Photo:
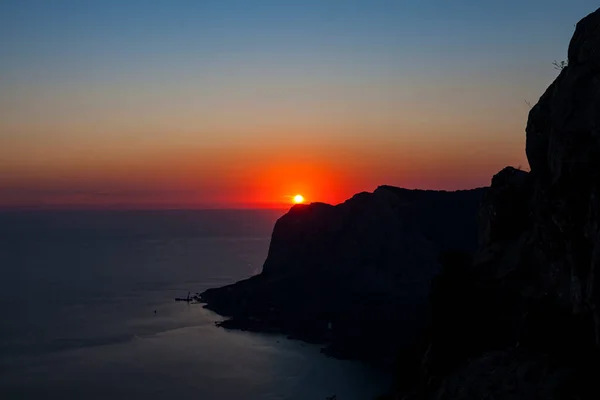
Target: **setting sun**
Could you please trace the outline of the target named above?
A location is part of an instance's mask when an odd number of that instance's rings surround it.
[[[304,202],[304,197],[302,195],[298,194],[293,197],[294,203],[299,204]]]

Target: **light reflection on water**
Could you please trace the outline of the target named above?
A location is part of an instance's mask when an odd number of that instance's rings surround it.
[[[7,398],[34,399],[52,392],[53,398],[120,399],[134,398],[165,399],[183,396],[193,396],[203,399],[323,399],[336,393],[339,400],[369,399],[382,392],[388,384],[387,378],[359,363],[331,359],[320,354],[318,347],[276,336],[223,330],[211,324],[180,328],[142,337],[135,337],[130,341],[101,346],[86,347],[48,354],[42,357],[21,358],[23,364],[10,371],[5,370],[0,378],[0,392]],[[192,305],[190,314],[197,314],[202,321],[215,317],[208,311]]]
[[[245,278],[256,272],[266,256],[273,223],[280,214],[269,212],[210,213],[197,211],[172,213],[92,213],[0,215],[0,316],[0,399],[23,399],[55,398],[62,399],[169,399],[186,396],[202,399],[279,399],[318,400],[336,394],[338,400],[368,399],[386,389],[389,380],[361,364],[327,358],[316,347],[277,336],[226,331],[213,325],[220,317],[198,305],[175,303],[173,298]]]

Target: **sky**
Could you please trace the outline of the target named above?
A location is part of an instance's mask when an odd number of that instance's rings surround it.
[[[508,164],[528,168],[524,147],[528,102],[534,104],[557,74],[551,62],[564,59],[576,22],[599,6],[592,0],[506,0],[493,2],[477,0],[298,0],[94,1],[0,0],[0,208],[221,208],[276,207],[289,205],[297,192],[310,201],[338,203],[360,191],[371,191],[383,183],[410,188],[455,190],[489,185],[492,175]]]

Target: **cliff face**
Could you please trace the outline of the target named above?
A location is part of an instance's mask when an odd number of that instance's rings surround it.
[[[546,265],[544,285],[562,305],[569,307],[574,313],[591,312],[597,322],[599,303],[597,269],[600,246],[599,226],[600,180],[600,9],[579,22],[569,47],[569,64],[548,89],[530,113],[527,129],[527,153],[532,169],[533,184],[532,211],[532,222],[534,226],[530,233],[534,242],[533,247],[537,254],[535,263]]]
[[[230,286],[206,291],[201,296],[207,307],[232,318],[223,326],[243,329],[280,331],[304,339],[329,343],[328,351],[334,355],[369,360],[395,359],[395,350],[413,340],[422,327],[432,278],[439,270],[439,253],[448,249],[475,250],[477,242],[476,213],[485,189],[456,192],[418,191],[382,186],[373,193],[360,193],[338,206],[317,203],[295,206],[276,222],[268,255],[261,274]]]
[[[599,398],[598,388],[591,377],[598,372],[597,352],[600,334],[600,294],[599,290],[600,234],[600,9],[579,22],[570,44],[568,65],[550,86],[530,112],[526,130],[526,150],[531,169],[529,174],[508,167],[496,175],[480,209],[480,246],[474,259],[460,258],[450,259],[435,282],[432,297],[432,323],[429,346],[425,357],[421,395],[444,399],[493,398]]]

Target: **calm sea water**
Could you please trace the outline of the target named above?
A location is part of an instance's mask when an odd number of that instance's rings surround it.
[[[321,355],[317,347],[275,336],[222,330],[213,324],[221,318],[198,305],[173,302],[173,298],[234,282],[258,273],[266,256],[273,224],[284,211],[255,211],[7,212],[0,214],[0,399],[56,398],[61,399],[170,399],[187,395],[202,399],[324,399],[335,394],[338,400],[370,399],[387,388],[390,379],[358,363],[336,360]]]

